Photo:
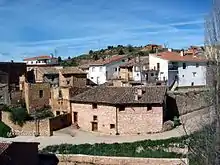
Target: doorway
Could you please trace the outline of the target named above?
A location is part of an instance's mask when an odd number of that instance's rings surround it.
[[[73,112],[73,119],[74,123],[77,123],[78,121],[78,112]]]
[[[92,124],[92,131],[98,131],[98,124],[99,123],[95,122],[90,123]]]

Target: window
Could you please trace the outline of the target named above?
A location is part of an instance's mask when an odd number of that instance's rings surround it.
[[[164,72],[160,72],[160,74],[164,74]]]
[[[68,80],[66,82],[68,86],[70,84],[70,80]]]
[[[93,79],[93,77],[90,78]]]
[[[193,83],[192,81],[191,86],[194,86],[194,82]]]
[[[132,68],[128,68],[128,72],[132,72]]]
[[[193,77],[197,76],[196,75],[196,72],[193,72]]]
[[[154,76],[154,73],[151,73],[151,76]]]
[[[60,111],[56,111],[56,116],[60,115]]]
[[[43,96],[43,90],[39,90],[39,97],[42,98]]]
[[[157,63],[157,70],[160,70],[160,63]]]
[[[186,63],[184,63],[182,65],[184,70],[185,68],[186,70]]]
[[[147,105],[147,110],[152,110],[152,105]]]
[[[184,75],[181,76],[184,77]]]
[[[117,69],[117,68],[114,69],[116,73]]]
[[[0,99],[3,100],[3,96],[0,96]]]
[[[139,76],[139,73],[137,73],[137,76]]]
[[[196,67],[199,67],[199,65],[200,64],[196,63]]]
[[[124,106],[120,106],[119,109],[119,111],[124,111],[125,109],[125,107]]]
[[[125,62],[125,59],[123,59],[122,62]]]
[[[209,67],[209,62],[207,62],[207,66]]]
[[[94,115],[93,118],[94,121],[98,119],[96,115]]]
[[[95,109],[97,109],[97,104],[92,104],[92,108]]]
[[[115,124],[110,124],[110,129],[114,129],[115,128]]]

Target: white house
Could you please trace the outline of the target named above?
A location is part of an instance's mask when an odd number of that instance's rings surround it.
[[[184,52],[179,53],[175,52],[171,52],[167,51],[169,52],[163,52],[155,54],[150,54],[149,57],[149,68],[158,70],[158,79],[161,81],[167,81],[167,85],[171,86],[175,81],[176,80],[179,87],[188,86],[202,86],[206,85],[206,71],[207,63],[206,59],[200,57],[189,55],[184,55]]]
[[[23,59],[23,60],[27,65],[28,66],[38,66],[53,65],[57,65],[58,63],[58,59],[51,56],[45,55],[41,55],[43,56],[39,56],[28,58]]]
[[[108,58],[97,60],[96,62],[89,64],[89,66],[87,72],[87,78],[89,79],[96,84],[101,85],[99,84],[103,84],[109,80],[114,78],[118,78],[119,74],[119,66],[124,63],[126,62],[126,56],[120,55],[116,56],[113,56]]]

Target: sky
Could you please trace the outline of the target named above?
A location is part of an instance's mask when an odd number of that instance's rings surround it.
[[[202,45],[204,41],[204,18],[211,8],[211,0],[0,0],[0,61],[22,61],[23,58],[32,56],[48,54],[56,52],[56,56],[61,56],[65,58],[69,56],[73,57],[84,53],[88,53],[90,49],[95,50],[105,48],[110,45],[130,45],[143,46],[150,43],[155,44],[160,44],[165,45],[170,48],[185,48],[191,45]]]

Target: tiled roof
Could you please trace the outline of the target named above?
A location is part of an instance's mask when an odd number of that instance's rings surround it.
[[[92,65],[104,65],[109,64],[115,62],[117,62],[121,60],[127,56],[124,55],[116,55],[109,58],[101,59],[100,59],[96,61],[91,63],[92,64],[88,64],[91,66]]]
[[[77,67],[65,67],[59,71],[63,74],[86,74],[84,71]]]
[[[71,87],[69,91],[70,93],[70,97],[73,97],[86,91],[92,88],[90,87],[80,87],[82,88],[76,87],[72,87],[72,89]]]
[[[144,57],[140,58],[140,62],[136,62],[138,61],[134,59],[132,59],[129,61],[119,66],[122,68],[130,67],[142,65],[148,65],[149,63],[148,56],[146,59],[145,57],[143,58]]]
[[[1,142],[0,145],[0,154],[2,154],[8,147],[9,149],[9,146],[13,143],[11,142]]]
[[[154,54],[150,54],[155,56],[156,56],[156,57],[164,59],[170,61],[191,62],[203,62],[208,61],[204,58],[203,58],[195,56],[191,56],[185,55],[186,56],[181,56],[180,53],[174,52],[160,52],[162,53]]]
[[[72,102],[81,103],[92,103],[109,104],[113,105],[120,104],[137,104],[158,103],[163,103],[165,94],[167,89],[165,86],[162,86],[142,87],[142,90],[145,91],[142,96],[139,100],[135,100],[135,95],[137,88],[138,87],[110,87],[100,86],[91,89],[81,94],[75,96],[70,99]]]
[[[53,57],[46,55],[41,55],[43,56],[39,56],[28,58],[23,59],[23,61],[32,61],[42,59],[50,59]]]
[[[54,67],[39,67],[39,69],[38,67],[39,71],[43,73],[44,74],[59,74],[58,70]]]

